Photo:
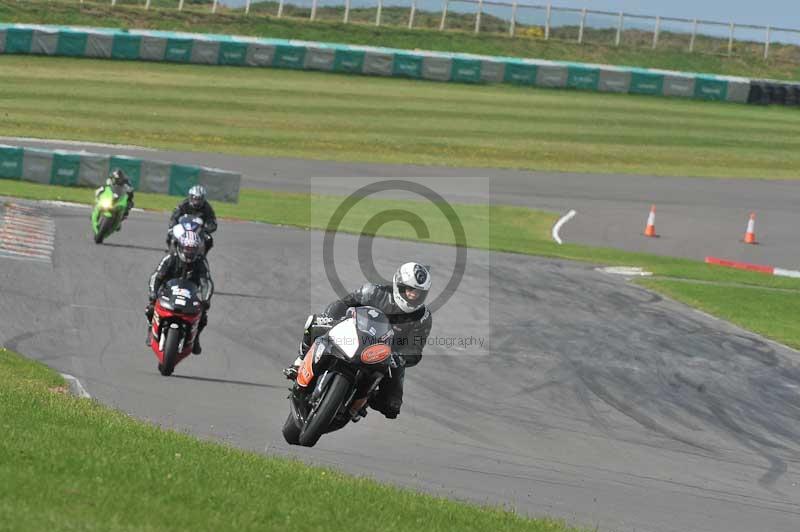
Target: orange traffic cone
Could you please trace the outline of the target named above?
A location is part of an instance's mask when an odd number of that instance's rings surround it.
[[[744,238],[744,242],[748,244],[757,244],[755,232],[755,213],[751,213],[748,222]]]
[[[655,205],[652,205],[650,211],[647,221],[646,227],[644,231],[644,235],[648,237],[658,237],[655,230]]]

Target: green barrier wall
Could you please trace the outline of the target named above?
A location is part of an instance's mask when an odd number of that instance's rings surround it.
[[[7,147],[0,146],[0,178],[7,179],[21,179],[23,172],[23,148]]]
[[[273,59],[273,66],[281,68],[303,69],[305,60],[305,48],[288,45],[277,45]]]
[[[365,53],[360,51],[352,51],[339,49],[335,51],[334,70],[338,72],[357,73],[363,72]]]
[[[341,72],[471,83],[484,82],[500,82],[534,86],[681,97],[747,103],[751,98],[751,80],[747,79],[706,74],[686,74],[659,70],[500,57],[477,56],[436,52],[427,52],[334,44],[210,35],[202,35],[144,30],[118,30],[98,28],[78,28],[16,24],[0,24],[6,38],[4,48],[0,47],[0,52],[10,54],[35,53],[77,57],[84,56],[109,57],[108,45],[112,59],[167,61],[173,62],[301,69],[330,70]]]
[[[573,88],[597,91],[598,87],[600,72],[599,68],[594,68],[583,66],[572,65],[568,67],[567,86]]]
[[[33,35],[33,30],[16,28],[10,28],[7,32],[6,39],[5,54],[27,54],[31,52]]]
[[[234,42],[223,42],[220,46],[219,58],[218,60],[219,64],[224,65],[244,66],[246,64],[247,48],[247,44]]]
[[[66,31],[59,32],[56,55],[80,57],[85,55],[88,35],[85,33]]]
[[[172,164],[167,162],[143,160],[125,156],[111,156],[84,152],[56,151],[0,145],[0,178],[31,181],[44,184],[68,186],[98,186],[104,183],[109,171],[115,168],[122,169],[129,177],[134,188],[139,191],[184,196],[194,184],[207,185],[210,199],[232,202],[238,202],[241,174],[206,167]]]
[[[179,165],[172,165],[170,170],[169,191],[169,195],[186,195],[191,187],[199,183],[200,168],[196,167]]]
[[[80,155],[57,152],[53,154],[51,176],[50,184],[66,186],[73,186],[77,184],[80,168],[81,160]]]
[[[121,59],[136,60],[140,58],[141,36],[120,33],[113,36],[112,55],[112,59]]]
[[[166,44],[164,60],[174,62],[189,62],[191,56],[193,41],[186,39],[168,39]]]
[[[394,53],[393,70],[393,75],[402,77],[421,78],[423,57],[405,53]]]
[[[452,64],[451,77],[451,81],[476,83],[481,81],[481,61],[478,60],[454,58]]]
[[[536,83],[538,67],[537,66],[520,62],[508,62],[505,66],[504,82],[509,83],[528,85],[533,85]]]

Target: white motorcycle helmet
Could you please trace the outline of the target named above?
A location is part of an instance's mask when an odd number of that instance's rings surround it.
[[[431,286],[430,267],[425,265],[413,262],[409,262],[400,266],[393,278],[393,298],[395,303],[403,312],[408,313],[414,312],[423,305]]]

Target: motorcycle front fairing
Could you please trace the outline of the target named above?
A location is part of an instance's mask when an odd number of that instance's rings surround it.
[[[335,421],[331,423],[330,431],[343,427],[349,419],[346,408],[355,400],[367,398],[390,371],[392,360],[391,349],[387,342],[391,340],[393,332],[387,318],[379,311],[370,307],[360,307],[348,313],[348,317],[331,328],[325,336],[317,338],[305,356],[299,369],[295,387],[291,396],[292,411],[300,423],[304,423],[310,412],[310,407],[318,402],[325,388],[326,381],[335,373],[342,375],[351,383],[352,389]]]
[[[160,362],[163,364],[165,333],[168,328],[179,328],[182,332],[182,339],[179,348],[180,360],[190,353],[197,331],[203,308],[202,303],[198,297],[198,287],[189,280],[174,279],[167,282],[161,289],[155,304],[152,327],[151,346]]]

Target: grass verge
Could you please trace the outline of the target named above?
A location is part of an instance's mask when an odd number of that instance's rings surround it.
[[[374,27],[375,9],[351,9],[350,17],[356,23],[342,24],[342,7],[319,6],[316,22],[310,22],[308,4],[299,9],[289,3],[284,11],[284,18],[275,18],[277,2],[254,3],[250,15],[221,7],[216,14],[210,14],[210,0],[203,5],[186,4],[185,12],[178,12],[176,0],[154,0],[149,12],[138,6],[89,2],[78,4],[77,0],[56,1],[32,0],[0,0],[0,20],[11,22],[138,28],[231,34],[369,45],[411,49],[417,48],[433,50],[611,64],[724,74],[759,78],[800,79],[797,47],[773,42],[770,51],[770,61],[763,61],[763,49],[758,43],[734,41],[734,57],[726,57],[727,39],[711,39],[698,34],[694,49],[706,53],[688,53],[688,35],[661,30],[658,50],[651,50],[652,33],[631,29],[624,33],[620,47],[611,46],[615,37],[613,29],[597,30],[587,27],[584,32],[584,45],[576,44],[578,27],[553,28],[551,40],[544,41],[542,26],[528,28],[518,23],[517,38],[507,37],[507,24],[484,12],[481,35],[473,35],[474,14],[448,13],[448,28],[458,28],[463,31],[438,32],[441,14],[417,8],[414,30],[407,29],[408,7],[383,6],[382,27]],[[534,30],[531,37],[525,37],[526,29]]]
[[[24,56],[0,56],[3,135],[113,142],[169,149],[327,160],[605,173],[798,179],[800,163],[800,124],[794,110],[777,107],[765,108],[724,103],[499,85],[477,86],[287,70],[165,64]]]
[[[489,250],[582,261],[605,265],[639,266],[653,273],[661,279],[641,281],[644,285],[800,350],[800,335],[792,333],[786,324],[800,321],[800,304],[791,304],[792,297],[800,302],[800,280],[714,266],[697,261],[574,244],[559,245],[552,241],[550,230],[558,216],[552,213],[511,206],[489,206],[452,204],[455,214],[464,227],[469,247]],[[245,189],[241,192],[239,205],[216,203],[217,215],[274,224],[324,229],[333,212],[341,203],[342,198]],[[0,180],[0,195],[88,203],[94,201],[91,192],[85,189],[39,185],[31,183]],[[405,200],[402,207],[425,220],[430,231],[425,241],[446,244],[454,244],[449,222],[434,205]],[[397,201],[381,200],[363,200],[344,219],[339,231],[358,234],[364,232],[365,223],[376,214],[397,207]],[[178,200],[174,197],[139,193],[136,205],[147,209],[170,210]],[[371,233],[382,237],[419,240],[411,227],[400,223],[389,223]],[[781,318],[772,319],[773,313]],[[745,300],[753,304],[742,305]]]
[[[789,346],[800,349],[800,332],[797,325],[800,314],[800,292],[792,290],[784,292],[753,287],[706,284],[662,279],[646,279],[637,282],[642,285],[682,302]]]
[[[142,530],[241,531],[246,530],[345,531],[404,530],[459,531],[468,530],[569,532],[562,523],[548,519],[529,520],[498,508],[483,508],[414,493],[293,461],[246,452],[154,427],[97,403],[68,396],[62,379],[50,369],[0,348],[0,422],[4,432],[0,442],[0,527],[4,530],[90,530],[119,531]],[[354,511],[354,507],[369,508],[368,519],[363,511]]]

